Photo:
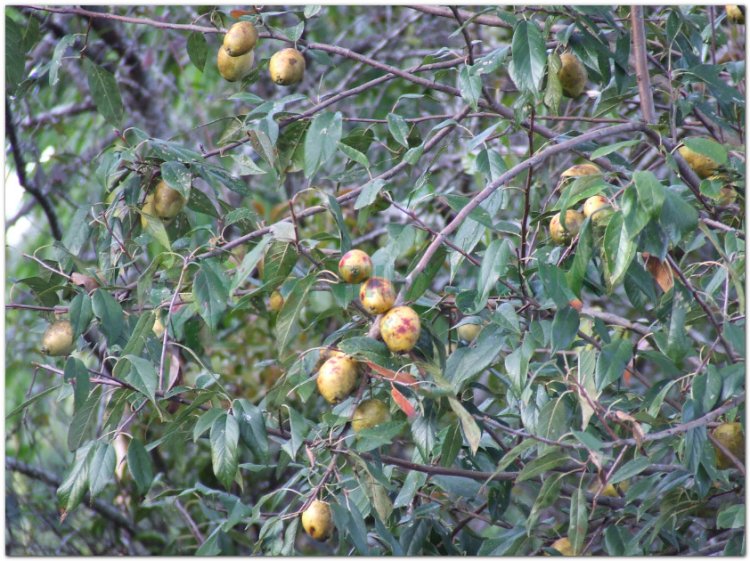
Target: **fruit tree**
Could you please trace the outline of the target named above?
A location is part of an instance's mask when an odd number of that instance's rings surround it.
[[[14,6],[6,8],[5,112],[6,274],[6,553],[35,555],[741,555],[745,553],[745,6],[161,6]]]

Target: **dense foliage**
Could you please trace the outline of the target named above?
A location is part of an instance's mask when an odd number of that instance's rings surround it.
[[[9,7],[6,12],[6,193],[23,188],[25,196],[6,218],[6,549],[9,554],[261,554],[530,555],[568,553],[604,555],[745,554],[745,477],[743,436],[745,404],[745,26],[721,6],[609,7],[325,7],[307,6],[236,10],[203,7]],[[338,259],[352,248],[370,254],[373,275],[393,282],[397,304],[416,310],[421,330],[414,349],[393,353],[383,341],[380,319],[360,304],[359,285],[341,279]],[[224,81],[215,63],[225,31],[238,20],[253,22],[260,36],[245,65]],[[353,391],[331,404],[318,392],[317,371],[335,349],[355,358]],[[274,84],[268,70],[272,54],[290,47],[302,53],[304,73],[274,66]],[[368,420],[353,416],[357,404],[370,399]],[[308,529],[330,512],[334,528]],[[300,519],[312,503],[322,518]],[[361,281],[359,265],[342,273]]]

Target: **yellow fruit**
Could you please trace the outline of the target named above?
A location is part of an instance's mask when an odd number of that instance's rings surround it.
[[[710,158],[691,149],[683,144],[678,151],[692,169],[700,178],[704,179],[714,174],[718,166],[717,162]]]
[[[157,338],[160,339],[162,338],[165,330],[165,327],[162,322],[160,317],[157,314],[157,316],[152,327],[152,331]]]
[[[734,422],[732,423],[724,423],[715,428],[712,435],[736,457],[744,463],[745,456],[744,435],[740,423]],[[734,468],[734,464],[730,458],[716,447],[716,466],[720,469]]]
[[[563,244],[568,243],[577,235],[584,220],[584,216],[579,212],[572,210],[566,211],[565,226],[561,222],[561,213],[556,214],[551,220],[549,226],[550,236],[553,242],[557,244]]]
[[[334,356],[328,359],[321,367],[318,372],[317,385],[319,391],[326,401],[330,403],[338,403],[347,397],[354,390],[357,380],[357,365],[356,361],[345,355],[343,356]]]
[[[395,290],[391,282],[386,279],[377,277],[374,277],[367,280],[360,288],[360,300],[364,308],[370,313],[375,315],[384,313],[392,307],[396,298]]]
[[[330,537],[334,528],[331,510],[328,504],[319,500],[315,500],[310,505],[303,513],[301,519],[304,530],[309,536],[318,541],[323,541]]]
[[[727,15],[727,19],[733,23],[744,24],[745,21],[744,6],[734,5],[726,5],[725,7]]]
[[[564,95],[573,98],[579,97],[584,90],[588,78],[586,69],[578,57],[570,52],[566,52],[560,56],[561,66],[558,72],[558,76]]]
[[[552,543],[550,547],[551,547],[559,552],[564,556],[574,556],[575,554],[573,547],[570,541],[567,537],[564,537],[559,539]]]
[[[274,290],[270,296],[269,301],[269,310],[273,312],[279,312],[284,304],[284,298],[278,290]]]
[[[586,218],[591,217],[592,221],[597,225],[602,224],[611,213],[611,207],[606,197],[599,195],[591,196],[584,202],[583,209],[583,213]]]
[[[717,204],[723,207],[728,206],[732,204],[736,201],[737,197],[737,191],[733,187],[729,186],[721,187],[717,200]]]
[[[305,62],[304,58],[300,52],[293,48],[288,48],[277,52],[272,56],[269,62],[269,73],[272,81],[279,85],[293,85],[298,83],[302,80],[305,69]]]
[[[253,49],[257,43],[258,35],[256,28],[250,21],[241,21],[232,25],[224,37],[223,46],[229,56],[233,57],[237,57],[245,54]]]
[[[369,255],[365,252],[357,249],[353,249],[344,254],[341,258],[338,265],[340,275],[346,283],[354,284],[363,282],[369,278],[372,272],[372,263]]]
[[[359,404],[355,410],[351,421],[353,432],[359,432],[364,429],[368,429],[391,420],[388,406],[383,401],[376,399],[368,399]]]
[[[74,348],[73,326],[69,321],[63,320],[58,320],[48,327],[42,338],[42,342],[41,353],[51,356],[64,356],[69,354]]]
[[[617,484],[608,483],[602,491],[602,485],[600,479],[596,479],[589,488],[589,492],[596,493],[601,490],[601,495],[606,497],[619,498],[618,488],[623,494],[629,489],[629,481],[623,481]]]
[[[561,173],[561,178],[589,176],[594,175],[601,175],[601,171],[599,167],[594,164],[587,163],[572,166]]]
[[[177,191],[171,188],[163,180],[158,183],[154,192],[153,207],[155,214],[161,218],[166,219],[171,219],[181,212],[186,203],[186,199]]]
[[[479,323],[464,323],[458,327],[457,331],[460,338],[467,342],[472,342],[478,335],[482,329],[482,325]]]
[[[141,211],[140,219],[142,228],[145,229],[148,223],[148,219],[144,215],[156,217],[156,213],[154,209],[153,202],[154,197],[153,192],[147,195]]]
[[[251,73],[254,60],[254,53],[253,49],[242,55],[236,56],[230,56],[224,48],[219,48],[217,56],[217,64],[219,72],[224,79],[230,82],[241,80]]]
[[[393,352],[406,352],[410,350],[415,346],[420,334],[421,328],[420,320],[418,314],[411,308],[407,306],[400,306],[391,309],[383,317],[380,324],[381,335],[388,348]]]

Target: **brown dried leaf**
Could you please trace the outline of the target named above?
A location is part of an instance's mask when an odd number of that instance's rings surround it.
[[[416,411],[414,407],[403,394],[392,385],[391,395],[394,401],[401,410],[406,414],[408,418],[412,418],[416,415]]]
[[[668,263],[662,261],[646,252],[643,252],[642,255],[647,269],[651,274],[658,285],[664,292],[668,292],[674,285],[674,279],[672,270]]]
[[[98,282],[94,278],[75,272],[71,273],[71,280],[74,284],[79,286],[83,286],[88,294],[99,286]]]

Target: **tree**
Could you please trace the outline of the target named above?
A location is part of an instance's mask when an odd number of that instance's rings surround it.
[[[7,221],[6,362],[7,553],[525,555],[565,553],[605,555],[744,554],[745,181],[744,26],[719,7],[322,7],[310,5],[229,11],[210,7],[13,7],[6,10],[6,190],[17,184],[26,194]],[[370,255],[373,276],[393,282],[395,306],[409,306],[418,314],[419,336],[413,349],[393,353],[383,341],[380,317],[361,306],[358,283],[342,282],[338,260],[352,248]],[[230,83],[215,68],[224,32],[237,21],[251,21],[258,32],[248,76],[238,66]],[[274,84],[267,70],[273,54],[286,48],[301,52],[305,73],[274,66]],[[316,380],[323,363],[335,385],[348,367],[355,387],[320,395]],[[71,322],[45,338],[46,357],[39,354],[43,334],[54,320]]]

